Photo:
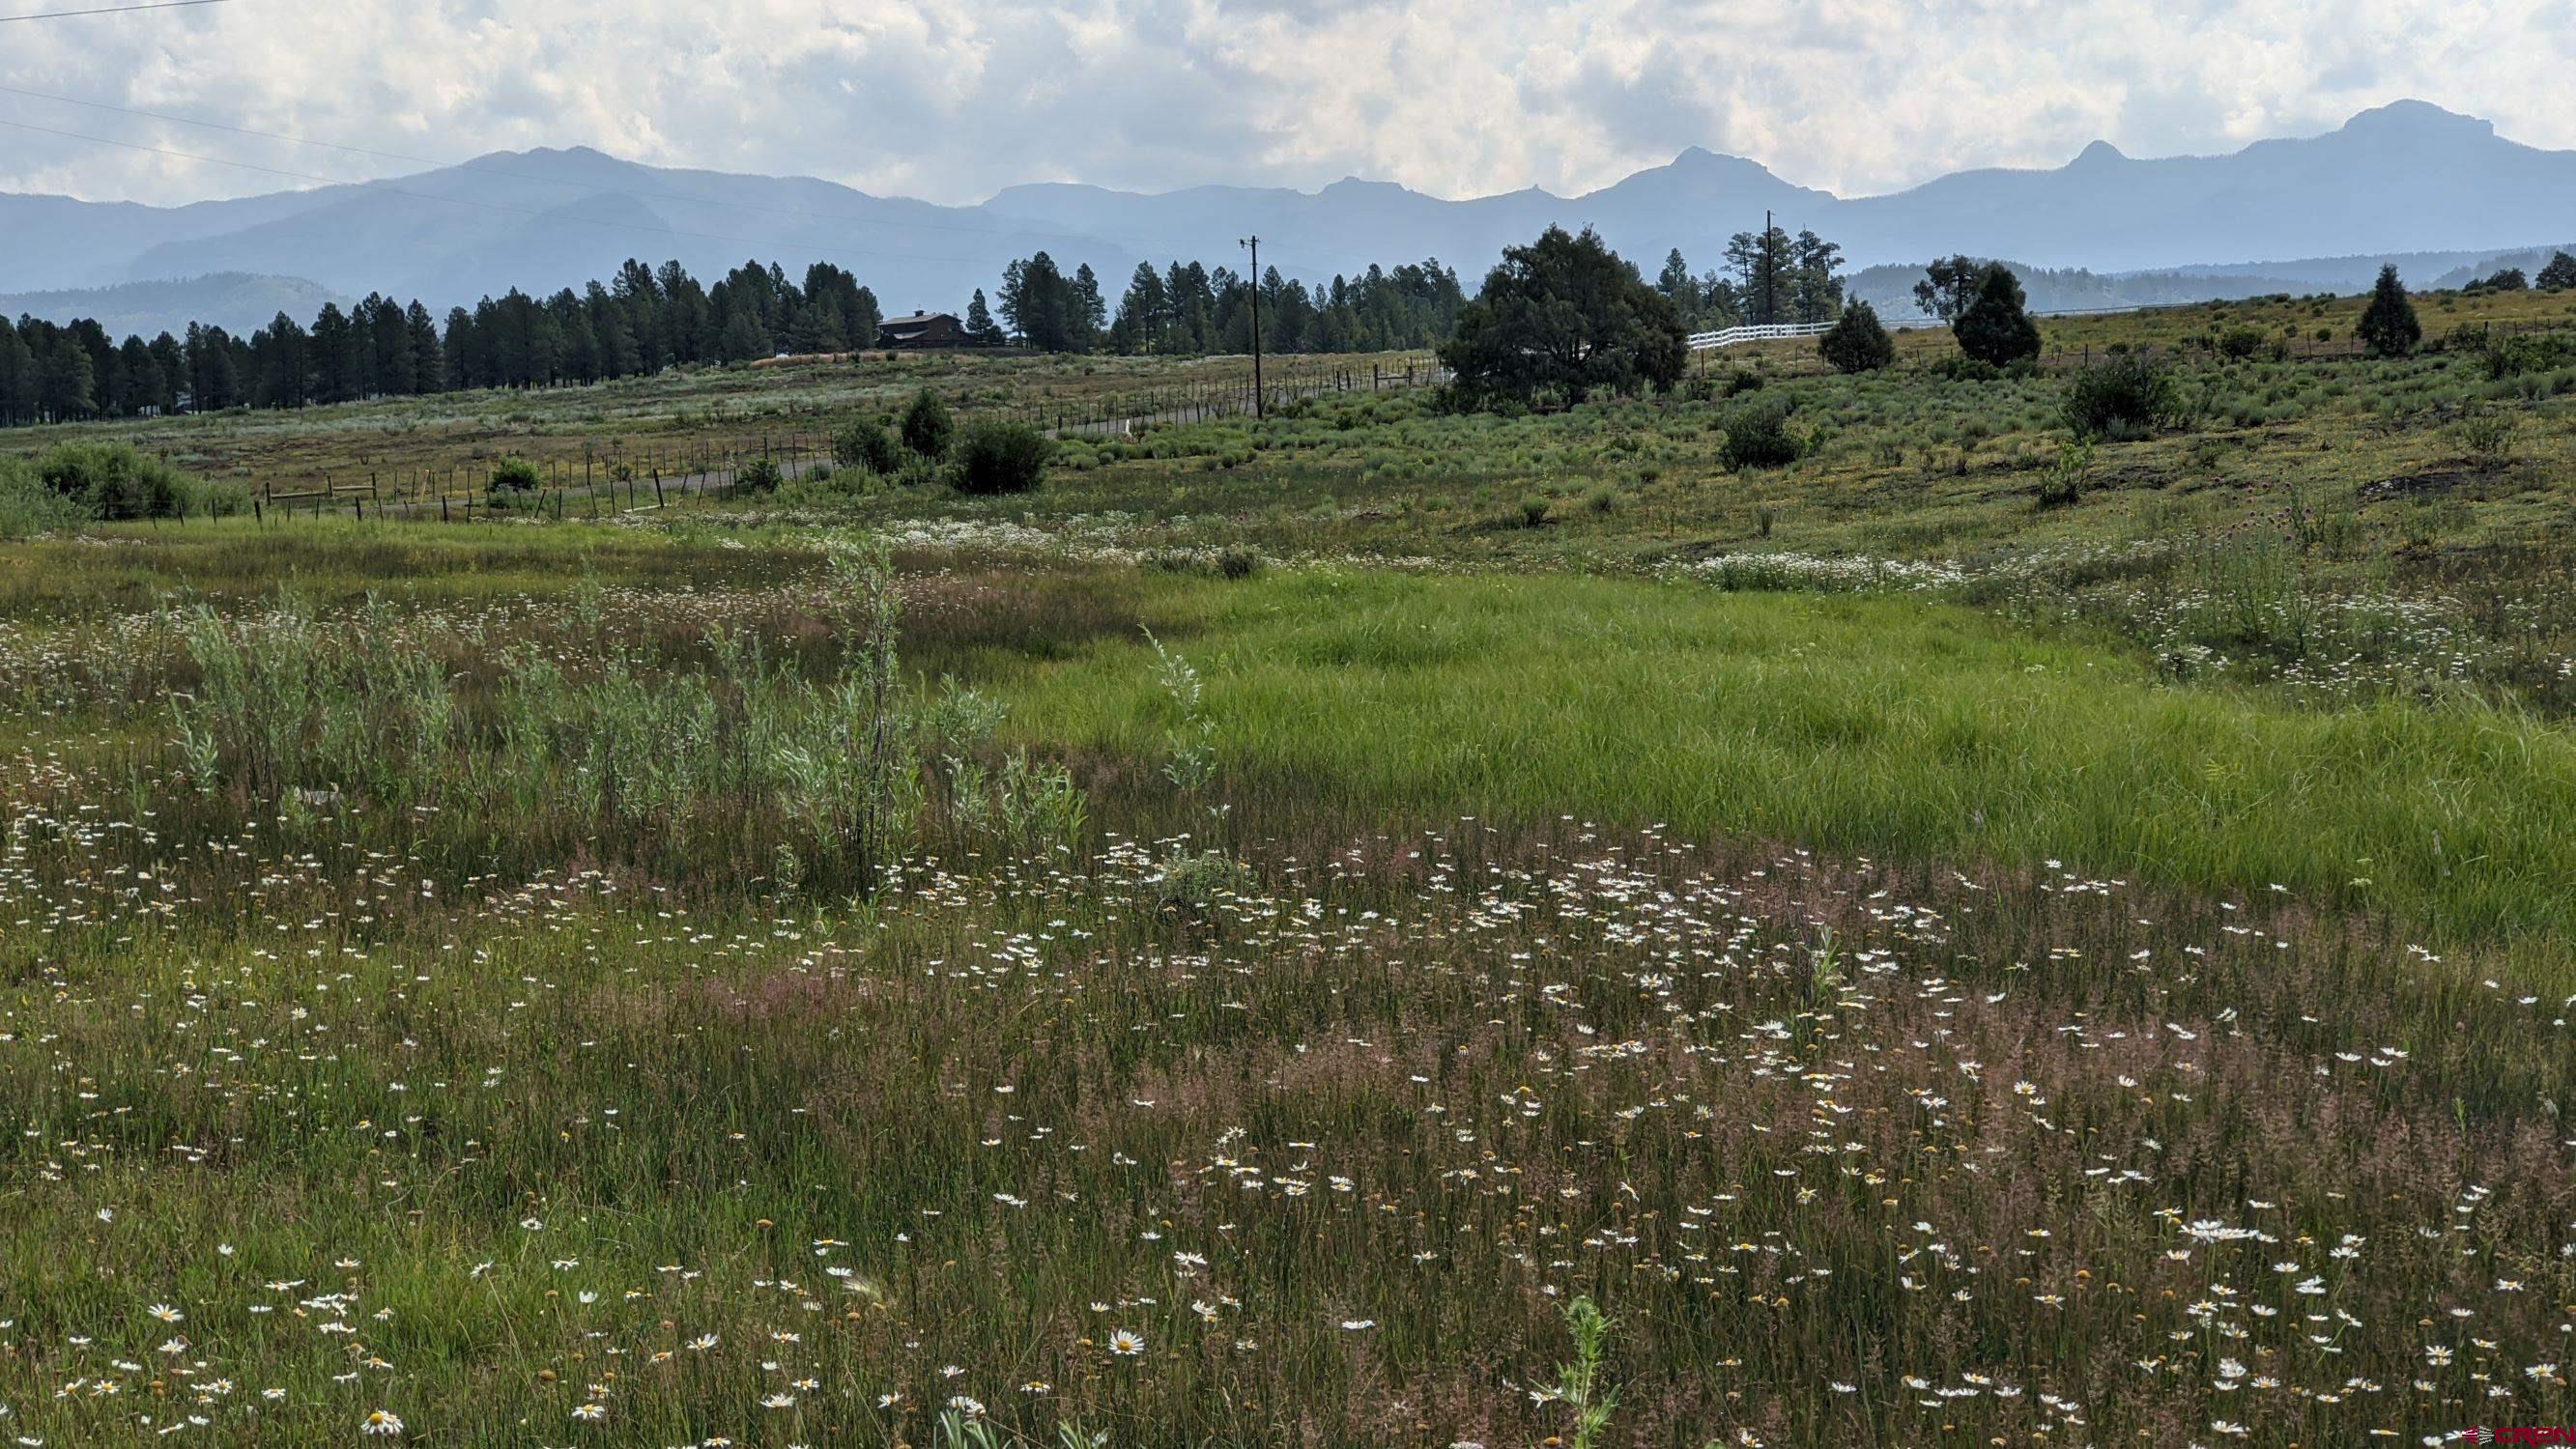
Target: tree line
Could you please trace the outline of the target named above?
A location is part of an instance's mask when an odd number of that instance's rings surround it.
[[[1841,246],[1805,229],[1793,235],[1775,225],[1762,232],[1746,231],[1735,234],[1726,246],[1724,270],[1712,269],[1695,277],[1678,247],[1669,251],[1654,286],[1671,303],[1677,320],[1687,331],[1713,331],[1739,325],[1830,322],[1840,315],[1846,294]]]
[[[825,262],[808,267],[799,286],[778,265],[747,262],[707,287],[674,260],[657,268],[629,259],[612,278],[538,299],[516,289],[437,319],[416,299],[406,306],[377,293],[346,309],[327,302],[308,326],[282,313],[246,338],[194,323],[184,337],[128,338],[120,345],[90,318],[59,324],[31,317],[0,321],[0,425],[240,406],[273,408],[496,387],[554,386],[649,374],[674,366],[752,360],[783,350],[818,354],[874,345],[882,317],[877,300],[849,271]]]
[[[1256,289],[1249,278],[1227,267],[1175,261],[1160,270],[1140,262],[1112,314],[1097,279],[1086,263],[1068,274],[1044,251],[1009,264],[992,305],[977,291],[965,320],[968,331],[983,342],[1017,342],[1047,352],[1196,355],[1253,351],[1253,300],[1257,294],[1262,350],[1285,354],[1383,351],[1436,345],[1451,336],[1466,301],[1456,273],[1435,259],[1387,269],[1375,264],[1356,277],[1340,275],[1313,287],[1266,267]]]

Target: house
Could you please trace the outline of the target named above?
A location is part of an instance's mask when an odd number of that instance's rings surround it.
[[[918,313],[887,319],[881,323],[878,346],[916,348],[961,346],[973,341],[959,318],[949,313]]]

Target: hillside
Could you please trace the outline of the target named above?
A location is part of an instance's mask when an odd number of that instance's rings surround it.
[[[0,295],[0,314],[13,318],[28,314],[64,325],[80,317],[96,320],[114,339],[136,334],[148,339],[164,331],[181,336],[191,322],[220,327],[239,336],[265,325],[281,311],[304,323],[331,300],[347,305],[349,298],[301,278],[228,272],[184,279],[132,282],[110,287]]]

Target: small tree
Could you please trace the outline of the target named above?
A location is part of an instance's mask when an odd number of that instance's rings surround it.
[[[2576,256],[2562,250],[2555,252],[2547,264],[2537,274],[2535,285],[2543,290],[2556,291],[2576,287]]]
[[[980,288],[974,290],[964,322],[965,329],[975,343],[982,345],[1000,345],[1007,340],[1000,326],[994,320],[984,293]]]
[[[903,415],[899,427],[904,444],[914,452],[926,458],[937,459],[945,456],[953,444],[956,429],[952,414],[943,400],[932,390],[924,388],[915,396]]]
[[[1946,322],[1954,321],[1975,299],[1987,264],[1963,254],[1934,260],[1925,267],[1925,277],[1914,284],[1913,295],[1919,308],[1925,313]]]
[[[954,485],[960,493],[980,495],[1016,494],[1038,488],[1054,447],[1039,429],[1024,423],[984,418],[967,427],[956,448]]]
[[[841,431],[833,440],[834,461],[843,467],[859,466],[881,476],[891,476],[900,466],[896,442],[880,423],[872,419],[860,419]]]
[[[2370,301],[2357,326],[2356,334],[2376,356],[2397,357],[2411,354],[2422,339],[2422,328],[2394,264],[2382,267]]]
[[[1997,367],[2036,357],[2042,344],[2036,324],[2028,315],[2024,290],[2010,270],[1999,262],[1987,266],[1973,301],[1953,320],[1953,331],[1965,356]]]
[[[1850,304],[1835,325],[1819,339],[1820,354],[1839,371],[1848,374],[1884,368],[1892,364],[1895,357],[1894,343],[1869,303],[1856,301]]]

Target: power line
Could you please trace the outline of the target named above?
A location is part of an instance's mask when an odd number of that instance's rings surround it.
[[[158,0],[154,3],[90,9],[4,16],[0,16],[0,23],[85,17],[161,10],[226,3],[228,0]]]
[[[554,220],[559,222],[758,247],[775,245],[775,241],[597,218],[564,215],[559,212],[463,197],[408,190],[381,182],[360,182],[57,129],[0,117],[0,125],[57,137],[207,164],[221,165],[325,185],[356,187],[380,193]],[[992,262],[998,258],[849,249],[845,254],[881,259],[944,262],[967,261]]]
[[[662,198],[709,206],[848,224],[899,227],[997,236],[1015,234],[1002,228],[897,220],[721,200],[700,194],[647,188],[607,186],[474,162],[453,163],[432,158],[238,126],[2,85],[1,93],[135,117],[436,168],[469,171],[538,182],[598,193]]]

